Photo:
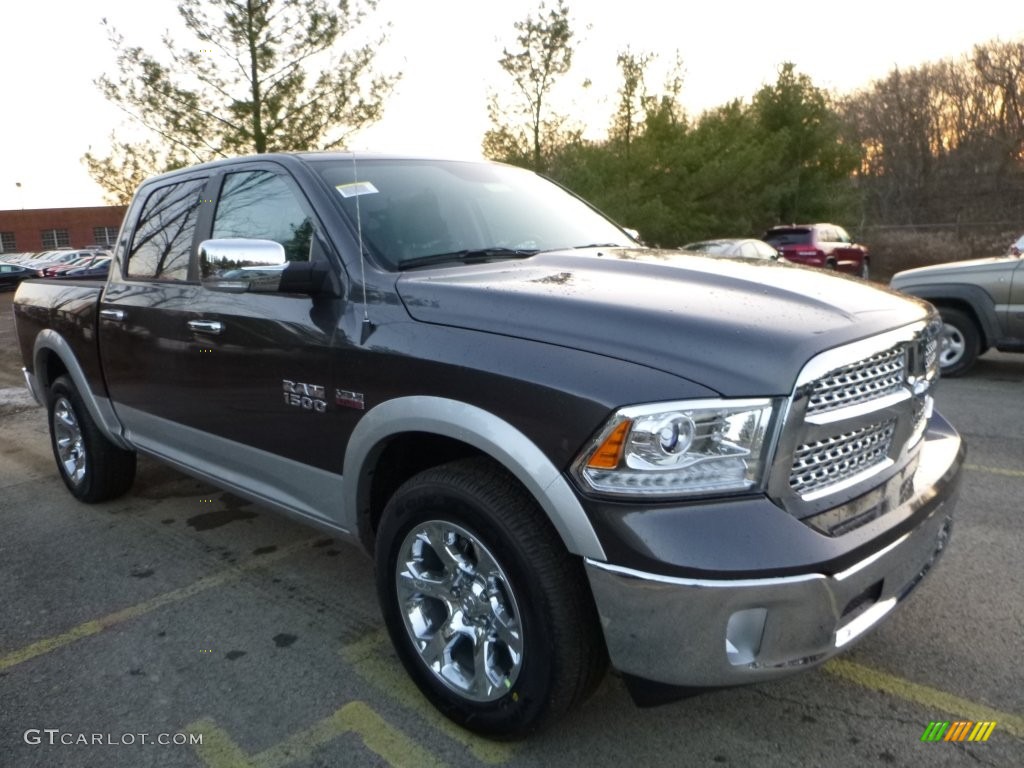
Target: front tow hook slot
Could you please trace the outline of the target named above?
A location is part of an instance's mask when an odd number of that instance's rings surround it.
[[[732,666],[749,665],[754,661],[759,652],[766,622],[767,608],[753,608],[734,612],[730,617],[727,624],[725,645],[728,661]]]

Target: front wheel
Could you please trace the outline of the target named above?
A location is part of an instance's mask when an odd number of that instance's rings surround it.
[[[940,344],[939,361],[941,375],[948,377],[954,377],[967,372],[974,364],[980,353],[980,334],[972,318],[960,310],[948,308],[940,308],[943,325],[943,330]]]
[[[61,376],[55,379],[49,390],[47,407],[52,449],[62,479],[69,490],[80,501],[91,503],[112,499],[125,493],[133,482],[136,468],[136,453],[118,448],[106,438],[93,420],[74,384],[68,376]]]
[[[858,275],[861,279],[868,280],[870,273],[869,261],[866,258],[862,260]]]
[[[541,511],[514,479],[488,460],[472,458],[427,470],[405,483],[387,504],[378,530],[376,547],[377,587],[387,628],[400,659],[422,692],[444,714],[462,726],[495,738],[521,737],[550,723],[584,699],[596,687],[608,662],[596,614],[579,560],[570,555]]]

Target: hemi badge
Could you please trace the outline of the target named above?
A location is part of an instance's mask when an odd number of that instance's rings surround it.
[[[365,409],[364,397],[363,393],[356,392],[339,389],[336,389],[335,397],[337,405],[351,408],[361,410]]]

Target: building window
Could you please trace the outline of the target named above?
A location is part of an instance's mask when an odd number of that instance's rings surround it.
[[[0,232],[0,252],[12,252],[16,251],[15,233],[11,232]]]
[[[118,231],[117,227],[100,226],[93,228],[93,240],[95,244],[102,245],[108,245],[113,246],[116,242]]]
[[[50,229],[41,231],[43,249],[46,250],[69,246],[70,242],[68,230],[64,229]]]

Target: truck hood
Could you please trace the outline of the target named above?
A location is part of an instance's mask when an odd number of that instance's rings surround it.
[[[891,283],[894,287],[910,285],[920,281],[931,282],[933,278],[947,277],[953,275],[966,279],[974,275],[979,275],[991,272],[1009,272],[1021,263],[1021,257],[1004,255],[1005,256],[992,257],[960,261],[933,265],[902,271],[893,276]]]
[[[727,396],[788,395],[803,364],[820,351],[911,323],[927,316],[927,306],[861,280],[775,262],[716,258],[678,252],[635,249],[548,252],[523,260],[433,269],[402,274],[396,287],[410,315],[418,321],[490,332],[558,345],[637,363],[691,380]]]

